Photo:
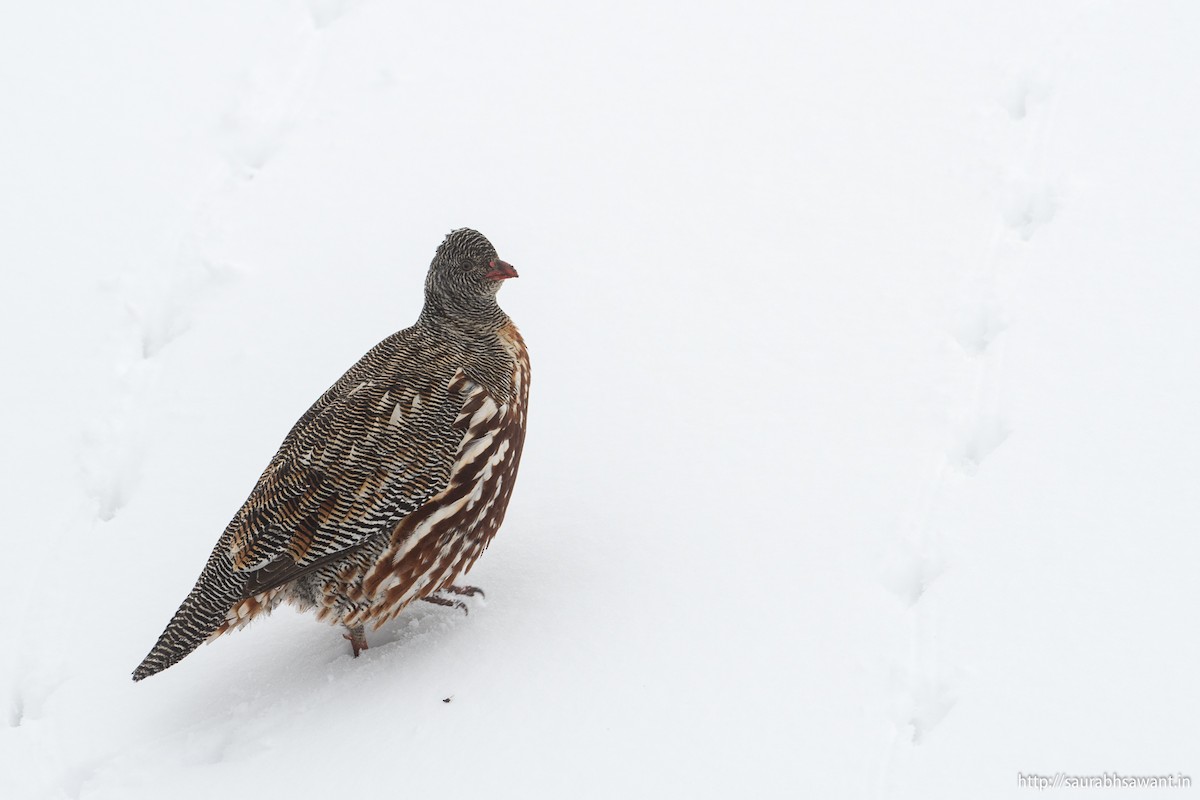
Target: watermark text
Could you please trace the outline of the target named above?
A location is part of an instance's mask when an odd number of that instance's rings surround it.
[[[1096,775],[1075,775],[1058,772],[1052,775],[1018,772],[1018,787],[1042,790],[1060,788],[1189,788],[1193,785],[1191,777],[1180,773],[1160,775],[1125,775],[1114,772],[1106,772]]]

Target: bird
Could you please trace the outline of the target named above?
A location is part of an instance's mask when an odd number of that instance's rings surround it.
[[[467,609],[459,597],[483,594],[478,588],[458,585],[501,527],[510,500],[524,445],[530,366],[527,348],[518,329],[496,301],[502,282],[518,276],[514,266],[500,259],[490,241],[474,229],[451,230],[438,247],[426,275],[423,306],[415,324],[388,337],[371,349],[311,405],[290,430],[247,498],[223,532],[195,584],[132,677],[137,682],[173,666],[202,644],[242,627],[285,603],[344,630],[355,658],[367,647],[366,626],[377,629],[417,600]]]

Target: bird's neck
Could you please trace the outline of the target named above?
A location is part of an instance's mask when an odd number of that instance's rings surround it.
[[[427,324],[453,327],[473,332],[484,333],[493,333],[498,331],[511,321],[497,303],[495,295],[477,296],[453,296],[445,294],[427,292],[420,320]]]

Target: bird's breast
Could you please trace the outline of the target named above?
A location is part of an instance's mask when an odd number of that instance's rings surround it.
[[[447,487],[403,520],[391,538],[390,544],[362,585],[383,615],[376,617],[378,623],[395,615],[408,603],[451,584],[470,569],[501,526],[507,510],[523,450],[530,369],[527,351],[518,331],[511,324],[500,332],[500,339],[511,358],[510,393],[506,401],[500,401],[484,384],[473,379],[467,370],[457,370],[448,387],[464,399],[453,425],[462,432]]]

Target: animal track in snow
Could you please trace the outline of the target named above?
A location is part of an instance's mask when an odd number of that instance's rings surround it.
[[[306,0],[306,5],[315,27],[320,28],[325,28],[335,23],[364,3],[364,0]]]
[[[95,775],[97,771],[97,766],[88,764],[82,764],[72,767],[65,768],[61,774],[60,787],[66,796],[73,799],[78,798],[82,795],[84,787]]]
[[[946,501],[947,488],[961,485],[962,481],[946,481],[947,469],[972,477],[1012,432],[1002,409],[1004,378],[1004,332],[1010,327],[1009,302],[1012,272],[1029,253],[1028,241],[1057,214],[1061,202],[1053,184],[1042,177],[1046,174],[1042,160],[1055,108],[1052,80],[1030,69],[1012,81],[1000,101],[1008,116],[986,139],[1008,142],[1007,152],[999,153],[994,174],[1014,176],[994,188],[1000,198],[990,237],[964,264],[963,289],[947,332],[961,349],[949,368],[955,378],[945,406],[949,438],[935,467],[928,470],[920,495],[920,513],[910,514],[901,528],[901,550],[883,577],[884,584],[907,604],[902,620],[907,627],[907,652],[895,658],[893,690],[895,733],[881,767],[880,796],[892,794],[890,771],[896,762],[896,747],[906,739],[913,747],[922,743],[946,718],[957,702],[953,682],[947,679],[936,635],[939,597],[928,597],[930,587],[950,568],[941,534],[934,526],[937,508]]]
[[[974,475],[985,459],[1007,439],[1011,431],[1002,418],[994,415],[986,415],[974,420],[970,427],[961,433],[957,444],[950,453],[952,463],[967,474]]]
[[[999,335],[1008,327],[1008,319],[1000,302],[994,298],[979,300],[974,306],[964,306],[953,327],[953,338],[966,353],[973,356],[981,355],[986,352]]]
[[[180,262],[159,285],[150,288],[135,299],[132,291],[126,290],[125,309],[140,329],[142,357],[151,359],[192,325],[192,310],[209,290],[230,279],[235,271],[230,265],[216,262],[202,256],[180,256]]]
[[[281,150],[288,135],[301,121],[305,96],[320,65],[319,52],[322,44],[320,32],[309,31],[307,36],[293,38],[279,45],[293,51],[284,56],[259,63],[245,73],[239,95],[220,119],[217,147],[235,174],[248,179],[261,169]]]
[[[90,402],[96,416],[84,423],[78,458],[87,492],[97,501],[97,517],[102,521],[110,521],[129,500],[138,477],[142,454],[136,404],[150,378],[143,364],[155,358],[193,324],[193,311],[200,297],[232,274],[233,270],[205,255],[210,238],[204,228],[210,205],[221,197],[219,192],[199,204],[171,268],[134,279],[111,279],[103,289],[116,295],[117,306],[125,310],[128,335],[114,345],[114,383],[107,395],[101,392]],[[242,90],[221,119],[216,145],[235,176],[225,179],[225,187],[251,177],[279,152],[290,130],[300,121],[304,97],[321,62],[323,39],[320,32],[303,26],[299,36],[294,29],[281,27],[263,49],[272,55],[245,72]],[[353,0],[310,0],[307,7],[317,27],[333,22],[358,4]],[[129,352],[130,337],[137,342],[136,355]]]
[[[187,733],[181,751],[184,763],[191,765],[210,765],[220,763],[226,759],[230,746],[233,742],[233,737],[227,728],[214,727],[200,728]]]
[[[1027,72],[1018,75],[1012,79],[1007,90],[1000,99],[1000,103],[1008,113],[1010,118],[1015,121],[1023,120],[1030,114],[1033,106],[1045,101],[1050,93],[1050,86],[1047,80],[1031,73]]]
[[[946,681],[932,677],[926,677],[915,682],[902,696],[900,723],[909,731],[911,743],[919,745],[946,717],[957,702],[957,698],[951,687]]]
[[[1019,235],[1024,242],[1030,240],[1038,229],[1053,219],[1058,207],[1058,200],[1055,192],[1049,185],[1039,185],[1024,181],[1016,181],[1009,186],[1004,203],[1002,214],[1005,224]]]
[[[18,692],[14,690],[9,702],[6,720],[9,727],[20,727],[24,720],[25,714],[24,701]]]
[[[92,407],[98,412],[90,419],[84,421],[78,438],[77,463],[86,493],[96,503],[95,514],[101,522],[111,521],[129,500],[140,473],[142,450],[138,428],[133,422],[135,416],[133,403],[144,381],[144,371],[137,362],[120,362],[127,356],[116,355],[112,378],[93,388]]]
[[[905,548],[905,552],[888,567],[884,575],[884,584],[910,607],[917,604],[932,584],[946,571],[947,565],[940,548],[936,542],[928,542],[923,545],[911,544]]]
[[[41,718],[46,701],[59,689],[63,681],[57,670],[40,663],[36,665],[26,662],[22,664],[14,662],[17,674],[11,675],[13,681],[9,688],[6,721],[9,728],[17,728],[23,726],[26,722]],[[17,647],[19,643],[10,643]]]
[[[98,288],[109,304],[124,311],[113,320],[116,337],[102,349],[102,357],[112,362],[111,370],[101,375],[89,404],[95,415],[84,420],[78,443],[78,464],[87,494],[96,502],[97,519],[108,523],[128,503],[139,480],[146,436],[139,422],[138,404],[155,374],[151,363],[162,350],[190,327],[194,307],[206,292],[232,275],[232,269],[199,256],[180,254],[173,268],[142,279],[123,278],[106,281]]]
[[[82,438],[80,464],[86,490],[95,501],[97,518],[103,522],[111,521],[129,500],[140,471],[140,450],[131,447],[129,440],[119,433],[125,426],[103,426],[85,431]]]

